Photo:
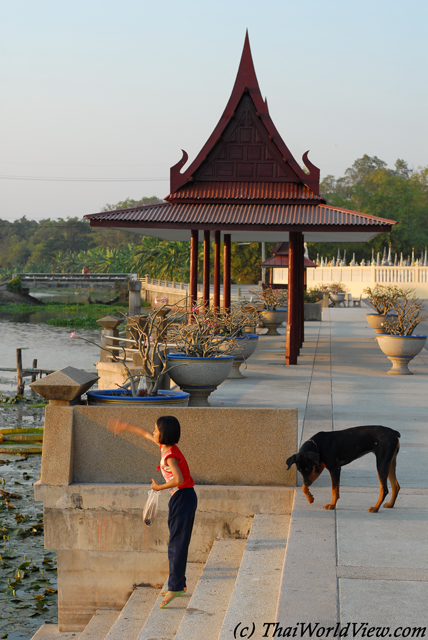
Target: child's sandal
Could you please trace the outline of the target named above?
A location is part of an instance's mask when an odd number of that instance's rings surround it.
[[[169,600],[165,601],[161,604],[159,608],[162,609],[166,608],[175,598],[185,593],[185,591],[183,590],[181,591],[176,592],[168,591],[166,593],[166,597],[171,594],[173,594],[173,598],[172,596]]]

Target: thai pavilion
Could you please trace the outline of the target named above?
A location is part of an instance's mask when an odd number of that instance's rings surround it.
[[[203,272],[203,301],[209,305],[210,277],[210,243],[214,241],[214,307],[220,307],[220,250],[223,241],[223,304],[226,309],[230,307],[230,274],[231,242],[289,242],[288,269],[288,301],[286,347],[286,364],[295,364],[303,339],[303,325],[304,259],[303,242],[365,242],[379,234],[391,231],[394,221],[327,205],[319,192],[320,170],[309,161],[307,152],[302,156],[307,173],[298,164],[279,134],[270,116],[267,101],[262,98],[254,67],[247,33],[236,79],[229,101],[215,129],[193,162],[182,171],[189,157],[183,150],[181,160],[170,169],[170,192],[163,203],[86,215],[92,227],[112,227],[169,240],[190,240],[190,274],[189,293],[193,304],[197,301],[198,257],[199,231],[203,234],[204,251]]]

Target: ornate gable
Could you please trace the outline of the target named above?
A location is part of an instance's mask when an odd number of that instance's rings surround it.
[[[315,196],[319,194],[319,169],[308,160],[308,153],[304,153],[303,160],[310,173],[305,173],[296,161],[279,134],[269,115],[267,103],[262,97],[255,72],[247,32],[240,64],[232,93],[222,116],[210,137],[191,165],[181,173],[189,157],[184,150],[182,159],[170,169],[171,180],[170,195],[167,199],[172,199],[172,195],[187,184],[197,181],[248,182],[281,182],[296,183],[309,188]]]
[[[269,136],[268,132],[258,115],[253,101],[248,93],[243,94],[235,113],[229,122],[220,139],[193,175],[193,181],[264,181],[287,182],[301,182],[299,177],[285,161],[278,148]]]

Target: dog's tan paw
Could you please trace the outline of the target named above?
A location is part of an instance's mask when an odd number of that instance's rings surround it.
[[[374,507],[370,507],[368,510],[368,512],[375,513],[379,512],[378,511],[378,508]]]
[[[383,506],[385,508],[391,508],[394,506],[390,503],[384,503]]]
[[[303,492],[305,495],[309,503],[312,504],[314,501],[314,497],[306,486],[305,484],[302,488]]]
[[[329,504],[331,503],[324,505],[324,507],[323,508],[327,510],[334,510],[336,505],[334,504]]]

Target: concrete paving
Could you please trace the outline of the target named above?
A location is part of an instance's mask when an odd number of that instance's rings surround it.
[[[305,323],[305,339],[298,365],[285,367],[284,363],[285,329],[281,329],[282,336],[261,337],[259,347],[248,363],[244,379],[226,381],[210,398],[212,406],[297,407],[299,412],[299,444],[320,430],[339,430],[358,425],[381,424],[401,432],[401,447],[397,461],[397,477],[402,489],[393,510],[382,509],[375,515],[366,510],[376,502],[379,488],[374,457],[369,454],[342,469],[341,496],[335,511],[325,511],[322,506],[330,500],[330,476],[325,471],[311,489],[316,501],[310,506],[300,489],[296,491],[277,615],[283,636],[273,627],[258,629],[253,637],[312,637],[330,637],[374,637],[374,633],[400,637],[428,637],[428,475],[427,471],[428,437],[428,353],[426,349],[410,363],[411,376],[389,376],[391,363],[381,351],[364,317],[371,310],[363,304],[362,308],[333,308],[324,310],[322,322]],[[319,625],[302,633],[301,623]],[[413,627],[426,627],[425,633],[413,631]],[[370,632],[370,627],[382,627],[381,631]]]

